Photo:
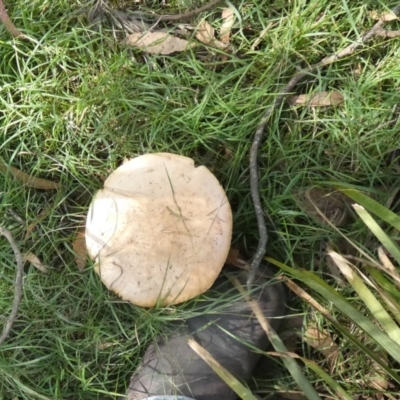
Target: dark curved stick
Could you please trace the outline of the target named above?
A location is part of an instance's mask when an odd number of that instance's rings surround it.
[[[0,0],[0,19],[3,23],[7,31],[15,38],[19,37],[24,38],[24,35],[18,30],[9,17],[4,4],[2,0]]]
[[[257,128],[254,137],[250,153],[250,182],[251,194],[255,210],[260,237],[257,250],[252,262],[248,278],[247,284],[251,285],[261,262],[264,257],[268,240],[268,234],[266,226],[259,192],[258,171],[258,155],[261,142],[264,134],[265,128],[273,112],[279,108],[283,103],[288,95],[293,91],[298,82],[306,76],[323,67],[336,61],[352,54],[360,47],[373,37],[379,35],[382,31],[382,27],[386,21],[378,21],[371,29],[361,36],[353,43],[342,50],[330,56],[324,58],[319,62],[295,74],[291,79],[284,87],[271,106],[265,111]],[[400,14],[400,3],[390,11],[397,16]]]

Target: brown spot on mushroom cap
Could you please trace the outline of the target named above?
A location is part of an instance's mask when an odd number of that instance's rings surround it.
[[[209,289],[219,274],[229,252],[232,230],[232,215],[230,206],[223,189],[212,173],[206,168],[202,166],[195,168],[193,160],[186,157],[165,153],[157,153],[140,156],[125,163],[110,175],[105,182],[105,187],[96,194],[89,209],[86,227],[86,242],[89,254],[96,264],[95,268],[105,285],[124,299],[142,307],[154,307],[157,303],[162,305],[175,304],[191,299]]]

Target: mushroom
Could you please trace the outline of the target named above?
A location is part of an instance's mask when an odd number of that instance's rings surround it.
[[[217,278],[225,262],[230,246],[232,230],[232,212],[225,193],[215,176],[204,166],[195,167],[192,159],[182,156],[166,153],[156,153],[143,155],[130,160],[119,167],[105,181],[104,188],[95,195],[88,212],[85,235],[88,252],[103,283],[122,298],[142,307],[164,306],[184,302],[208,290]]]

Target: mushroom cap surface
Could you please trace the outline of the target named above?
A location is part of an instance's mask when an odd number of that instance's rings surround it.
[[[143,155],[130,160],[119,167],[105,181],[104,188],[95,195],[88,212],[85,237],[89,255],[95,263],[95,269],[108,289],[112,290],[123,299],[144,307],[162,306],[184,302],[208,290],[218,276],[224,264],[230,247],[232,231],[232,212],[225,192],[213,174],[204,166],[195,167],[192,159],[182,156],[166,153],[156,153]]]

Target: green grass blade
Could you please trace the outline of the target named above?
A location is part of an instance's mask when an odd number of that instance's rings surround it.
[[[339,187],[336,188],[372,213],[373,213],[383,220],[388,223],[395,228],[400,231],[400,216],[394,213],[376,201],[370,198],[370,197],[355,189],[346,189]]]
[[[250,298],[236,278],[230,277],[231,281],[248,302],[255,315],[268,337],[275,351],[282,353],[287,353],[288,351],[285,345],[268,321],[265,317],[262,310],[257,302]],[[282,361],[294,380],[299,386],[309,400],[322,400],[310,382],[303,373],[302,370],[296,361],[291,357],[283,357]]]
[[[377,327],[367,318],[357,310],[349,304],[345,298],[332,288],[328,284],[311,272],[303,270],[298,270],[290,267],[278,261],[268,257],[267,260],[306,284],[336,306],[342,313],[346,315],[363,330],[377,343],[383,348],[398,362],[400,359],[400,345],[395,342]],[[376,354],[365,346],[341,325],[331,318],[330,322],[340,331],[375,361],[394,379],[400,383],[400,376],[395,373],[392,368],[388,368]]]
[[[353,399],[334,379],[320,367],[314,362],[304,357],[302,357],[294,353],[286,352],[264,352],[262,353],[268,356],[275,356],[280,357],[283,361],[286,359],[299,359],[306,365],[311,369],[322,379],[338,394],[340,398],[348,400],[352,400]]]
[[[240,382],[227,370],[219,363],[212,357],[212,355],[193,339],[189,339],[188,344],[198,356],[202,358],[210,367],[242,400],[257,400],[250,390]]]
[[[338,394],[340,398],[348,400],[353,400],[353,397],[348,394],[332,377],[314,362],[311,361],[303,357],[301,357],[302,361],[311,369],[322,379]]]
[[[384,274],[380,271],[375,268],[371,267],[366,267],[366,269],[371,276],[384,291],[392,297],[398,305],[400,308],[400,293],[398,287],[386,278]]]
[[[321,398],[316,391],[310,382],[303,373],[302,370],[294,358],[290,357],[281,357],[282,361],[287,369],[290,373],[295,381],[299,386],[306,396],[308,400],[321,400]],[[285,345],[277,334],[272,330],[272,334],[268,335],[272,345],[277,352],[284,353],[289,352]]]
[[[363,221],[382,244],[390,253],[396,260],[400,265],[400,248],[394,243],[377,223],[374,219],[365,209],[365,208],[357,204],[352,206]]]
[[[400,330],[398,326],[378,300],[365,284],[363,281],[351,267],[346,259],[339,254],[333,251],[329,251],[328,253],[338,267],[371,312],[380,324],[389,337],[398,343],[400,343]]]

